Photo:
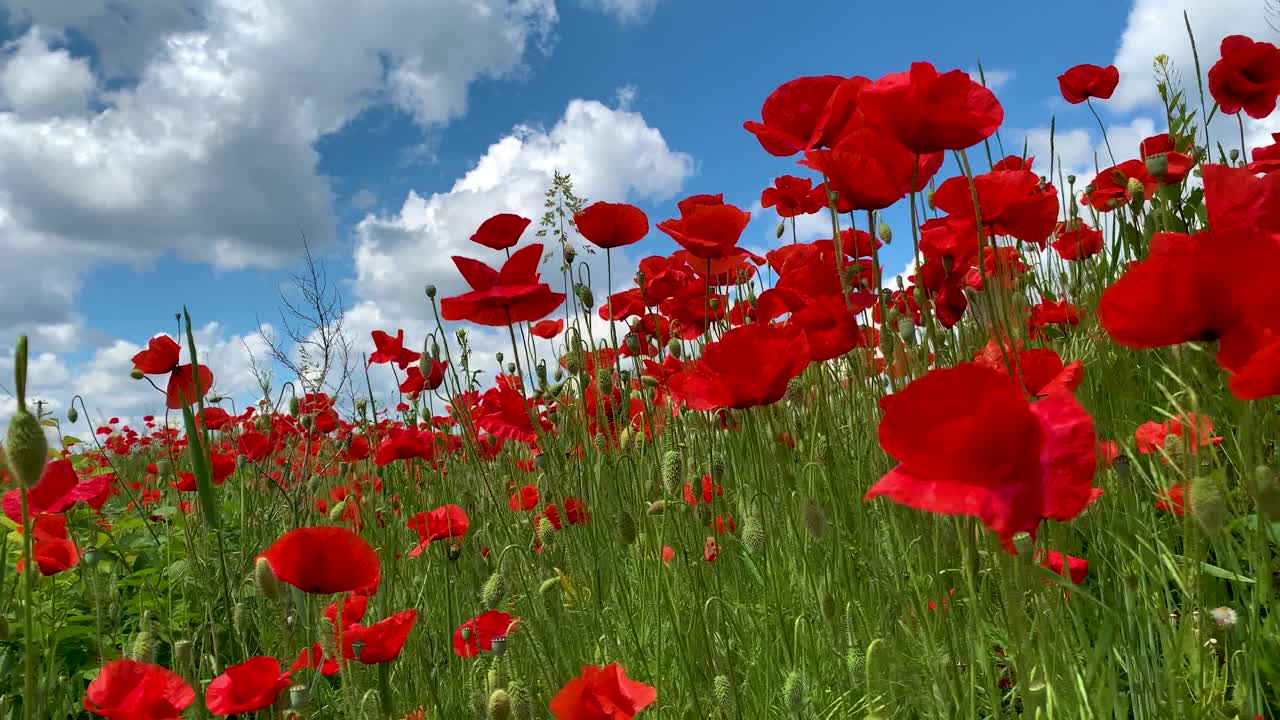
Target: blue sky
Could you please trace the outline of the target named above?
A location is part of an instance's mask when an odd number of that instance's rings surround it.
[[[128,369],[122,358],[156,332],[172,330],[172,312],[186,303],[229,380],[246,381],[241,339],[252,336],[259,321],[277,322],[278,291],[295,268],[300,232],[313,238],[346,300],[360,349],[369,349],[368,329],[425,328],[421,280],[457,286],[445,256],[463,248],[481,211],[533,213],[522,207],[553,164],[584,178],[588,198],[635,201],[655,223],[675,214],[675,200],[697,192],[724,192],[727,200],[748,209],[777,174],[809,175],[791,159],[769,157],[742,127],[779,83],[804,74],[882,75],[927,59],[942,69],[984,67],[1007,113],[1002,134],[1007,152],[1020,153],[1024,136],[1044,158],[1049,118],[1056,115],[1062,161],[1069,169],[1090,169],[1099,133],[1088,110],[1063,103],[1054,78],[1075,62],[1118,63],[1124,78],[1116,99],[1099,107],[1128,158],[1144,135],[1163,130],[1149,92],[1151,55],[1168,51],[1189,79],[1194,74],[1179,12],[1169,3],[1148,0],[1047,5],[1005,1],[973,4],[816,2],[796,6],[753,0],[529,0],[484,2],[499,16],[458,21],[453,0],[407,3],[403,14],[381,10],[343,19],[358,3],[237,1],[245,16],[228,14],[229,0],[185,0],[177,11],[139,2],[123,21],[117,4],[57,0],[0,0],[0,164],[18,169],[0,172],[0,248],[16,261],[0,271],[0,370],[8,387],[10,339],[19,329],[30,332],[48,370],[42,390],[57,407],[80,382],[104,411],[139,415],[153,399],[109,376]],[[1258,31],[1261,1],[1187,0],[1208,69],[1223,34]],[[770,243],[777,218],[764,211],[748,229],[741,244],[761,248]],[[655,230],[619,262],[674,250],[671,240]],[[910,249],[898,241],[883,260],[892,273],[903,269]],[[565,137],[579,127],[591,137],[579,147]],[[899,238],[910,232],[890,214]]]

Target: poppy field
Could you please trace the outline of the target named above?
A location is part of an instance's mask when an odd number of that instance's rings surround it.
[[[542,226],[499,208],[471,237],[481,258],[452,258],[469,291],[448,297],[427,286],[420,308],[436,329],[424,339],[393,327],[373,332],[342,392],[311,366],[242,407],[215,393],[186,312],[155,319],[159,331],[133,359],[134,381],[154,385],[157,411],[134,425],[91,417],[82,400],[58,417],[27,401],[28,338],[17,340],[14,383],[19,409],[7,426],[0,482],[0,720],[236,718],[269,719],[700,720],[950,718],[1280,718],[1280,144],[1246,147],[1245,122],[1271,117],[1280,94],[1280,48],[1238,34],[1197,52],[1197,68],[1152,65],[1168,126],[1136,147],[1108,144],[1091,177],[1069,176],[1055,157],[1031,157],[1000,130],[1006,112],[980,75],[921,63],[881,77],[797,77],[777,88],[742,126],[778,164],[780,176],[762,179],[761,205],[778,215],[776,244],[759,254],[740,244],[755,199],[693,194],[661,222],[631,204],[580,201],[558,173]],[[1079,64],[1058,77],[1061,95],[1083,119],[1116,90],[1117,68]],[[487,372],[468,339],[468,328],[496,328],[511,342]],[[629,286],[609,253],[647,239],[667,248],[642,260]],[[915,263],[898,278],[880,264],[883,247],[908,243]],[[796,243],[797,218],[830,218],[828,238]],[[607,286],[580,271],[586,252],[605,256]],[[1170,78],[1202,74],[1194,94]]]

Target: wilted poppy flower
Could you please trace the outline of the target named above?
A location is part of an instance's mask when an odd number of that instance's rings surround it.
[[[369,356],[367,364],[395,363],[402,371],[411,364],[419,360],[420,353],[404,348],[404,329],[399,329],[394,337],[381,330],[374,330],[371,334],[377,350]]]
[[[946,369],[934,370],[881,401],[884,413],[878,429],[882,448],[901,463],[871,487],[864,499],[886,496],[903,505],[930,512],[976,516],[1005,542],[1018,532],[1034,533],[1043,519],[1071,520],[1096,496],[1092,484],[1096,463],[1096,440],[1092,419],[1070,393],[1060,392],[1028,405],[1021,383],[1003,372],[967,363]]]
[[[166,390],[166,406],[170,409],[180,409],[190,405],[206,394],[212,385],[214,378],[211,370],[203,365],[194,366],[190,364],[179,365],[180,348],[176,341],[166,335],[158,335],[150,340],[146,349],[136,354],[132,359],[135,368],[146,375],[170,374]],[[199,383],[198,389],[196,382],[197,376]]]
[[[416,609],[409,609],[368,626],[357,624],[351,624],[346,627],[343,634],[344,656],[367,665],[379,664],[389,662],[398,657],[416,621],[418,613]]]
[[[774,185],[764,189],[761,196],[761,203],[764,208],[775,207],[779,217],[795,217],[817,212],[824,206],[816,202],[812,197],[813,183],[811,179],[794,177],[789,174],[775,178]]]
[[[1080,64],[1070,68],[1057,78],[1063,98],[1069,103],[1074,104],[1084,103],[1088,98],[1110,99],[1119,81],[1119,70],[1113,65],[1102,67],[1090,64]]]
[[[495,250],[502,250],[515,246],[520,237],[532,220],[514,214],[502,213],[493,216],[486,220],[471,237],[471,241]]]
[[[290,684],[290,671],[281,672],[280,663],[275,657],[257,656],[237,665],[227,667],[224,673],[213,679],[208,686],[205,693],[206,706],[212,714],[225,716],[255,712],[269,707]]]
[[[455,264],[473,291],[441,300],[441,312],[443,319],[452,321],[465,320],[484,326],[504,327],[514,323],[539,320],[556,309],[564,300],[565,294],[552,291],[549,285],[541,282],[537,268],[543,249],[542,244],[531,244],[514,253],[498,271],[476,260],[459,256],[452,258]]]
[[[1244,35],[1232,35],[1224,38],[1220,46],[1221,58],[1208,71],[1208,85],[1210,93],[1225,114],[1234,114],[1243,109],[1251,118],[1264,119],[1274,111],[1280,91],[1280,49],[1268,42],[1257,42]]]
[[[574,215],[574,224],[580,234],[592,244],[605,249],[620,247],[632,244],[644,238],[649,229],[648,219],[644,212],[632,205],[624,203],[610,203],[601,201],[593,204]]]
[[[352,531],[341,527],[316,526],[300,528],[284,534],[262,554],[268,561],[277,578],[307,593],[316,594],[330,594],[354,591],[377,580],[380,572],[380,563],[377,555],[369,543]]]
[[[555,320],[543,320],[533,324],[530,330],[531,334],[540,338],[549,340],[556,337],[563,331],[565,324],[564,319],[557,319]]]
[[[1004,118],[1003,108],[990,90],[972,80],[966,72],[958,69],[939,74],[931,63],[915,62],[909,71],[889,74],[862,88],[858,96],[859,109],[872,127],[897,140],[913,152],[922,155],[948,150],[963,150],[984,140],[994,133]]]
[[[495,610],[490,610],[463,623],[454,633],[452,644],[455,654],[461,657],[472,657],[483,651],[492,651],[494,638],[506,637],[515,620],[509,614]]]
[[[550,710],[556,720],[631,720],[636,714],[656,700],[657,692],[655,688],[633,680],[627,677],[623,668],[615,662],[603,668],[592,665],[582,667],[581,674],[564,685],[550,702]]]
[[[835,75],[798,77],[781,85],[765,99],[761,112],[762,122],[748,121],[743,124],[744,129],[756,136],[764,150],[773,156],[786,157],[812,146],[824,111],[836,90],[845,79]]]
[[[160,666],[124,659],[106,663],[89,685],[83,702],[85,709],[95,715],[113,720],[177,720],[195,699],[195,692],[178,674]]]
[[[700,358],[691,362],[686,374],[684,389],[687,406],[696,410],[712,410],[722,408],[742,409],[755,406],[773,404],[782,398],[791,379],[800,374],[810,362],[810,349],[801,328],[793,326],[778,326],[766,324],[752,324],[729,330],[717,341],[708,344]]]

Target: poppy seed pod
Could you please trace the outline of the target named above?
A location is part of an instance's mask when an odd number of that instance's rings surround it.
[[[188,669],[192,668],[192,664],[194,659],[194,647],[192,641],[183,639],[173,643],[173,656],[176,664],[179,668]]]
[[[1226,500],[1220,484],[1215,476],[1200,476],[1191,481],[1189,497],[1188,509],[1195,521],[1208,536],[1215,536],[1226,523],[1228,511]]]
[[[1239,160],[1240,156],[1240,152],[1238,148],[1233,148],[1229,151],[1228,155],[1230,162],[1234,164]]]
[[[576,257],[576,249],[570,245],[566,244],[562,246],[562,254],[563,260],[566,265],[571,265],[574,261]]]
[[[1148,156],[1145,160],[1145,166],[1148,173],[1152,176],[1158,179],[1163,179],[1168,171],[1168,157],[1166,153],[1159,153]]]
[[[1013,535],[1012,541],[1016,550],[1018,555],[1024,560],[1029,561],[1033,559],[1035,550],[1034,541],[1028,532],[1019,532]]]
[[[426,296],[430,299],[435,299],[437,292],[436,286],[432,284],[425,285],[425,292]]]

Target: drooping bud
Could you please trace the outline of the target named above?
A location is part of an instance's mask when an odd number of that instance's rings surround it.
[[[679,339],[672,337],[667,344],[667,352],[678,360],[682,358],[683,352],[683,346],[679,340]]]
[[[307,414],[300,417],[300,424],[302,428],[309,431],[313,425],[313,417],[311,414]]]
[[[798,404],[803,402],[805,398],[805,385],[801,378],[797,376],[788,381],[785,397],[789,403]]]
[[[825,434],[819,434],[816,438],[814,444],[814,461],[829,467],[831,463],[831,446]]]
[[[512,720],[533,720],[535,710],[532,696],[524,686],[513,681],[508,687],[508,693],[510,694],[512,702]]]
[[[243,637],[248,635],[252,626],[251,622],[252,618],[247,605],[243,603],[237,603],[233,609],[233,626],[238,633]]]
[[[260,557],[255,561],[254,574],[254,583],[259,594],[266,598],[274,601],[279,599],[279,585],[275,574],[268,560],[264,557]]]
[[[821,537],[825,532],[828,522],[827,514],[820,504],[814,498],[810,498],[805,501],[802,511],[803,524],[811,536],[816,539]]]
[[[1188,509],[1196,522],[1208,536],[1214,536],[1222,529],[1227,519],[1228,510],[1226,500],[1220,484],[1215,476],[1199,476],[1192,481],[1190,487]]]
[[[130,377],[134,380],[142,380],[145,376],[141,370],[137,368],[133,368],[130,373]]]
[[[616,531],[619,539],[624,545],[629,545],[635,542],[637,534],[635,522],[631,515],[625,511],[618,512],[616,523]]]
[[[78,413],[74,406],[68,408],[67,414],[67,418],[69,422],[73,424],[78,421]]]
[[[892,232],[891,228],[887,223],[880,221],[877,228],[877,233],[879,238],[883,244],[888,245],[892,243]]]
[[[712,451],[708,470],[712,478],[719,480],[725,476],[727,464],[726,458],[724,452],[719,448],[714,448]]]
[[[289,412],[291,416],[298,416],[300,411],[300,399],[296,396],[291,396],[289,404]]]
[[[934,189],[930,188],[926,195],[926,200],[928,207],[932,210],[937,210],[934,200]]]
[[[5,443],[6,461],[12,473],[21,485],[31,488],[37,484],[48,461],[48,442],[39,420],[27,410],[25,399],[27,379],[28,342],[26,336],[22,335],[16,341],[14,357],[14,372],[17,407],[8,427]]]
[[[784,235],[786,225],[785,221],[780,222],[776,230],[775,235],[775,239],[779,239]]]
[[[665,493],[669,496],[675,496],[679,490],[680,478],[682,474],[683,464],[679,451],[672,449],[666,451],[662,458],[660,471],[662,485]]]
[[[742,527],[742,541],[745,549],[752,554],[757,554],[764,548],[765,540],[765,535],[762,518],[755,512],[751,512],[746,518]]]
[[[590,287],[581,283],[575,284],[574,292],[580,304],[585,308],[589,309],[594,307],[594,297]]]
[[[793,670],[787,676],[783,683],[782,694],[786,707],[794,713],[798,713],[804,706],[808,690],[805,678],[799,671]]]
[[[505,597],[506,591],[505,575],[500,571],[495,571],[486,580],[481,589],[480,598],[483,605],[489,609],[496,609]]]
[[[729,677],[723,674],[717,674],[713,680],[713,696],[720,711],[722,716],[728,716],[730,710],[732,706],[732,685]]]
[[[332,522],[336,522],[342,519],[348,505],[348,499],[344,499],[336,503],[331,507],[328,513],[328,519]]]
[[[512,698],[505,689],[499,688],[491,693],[488,699],[487,706],[487,716],[489,720],[510,720],[512,713]]]

